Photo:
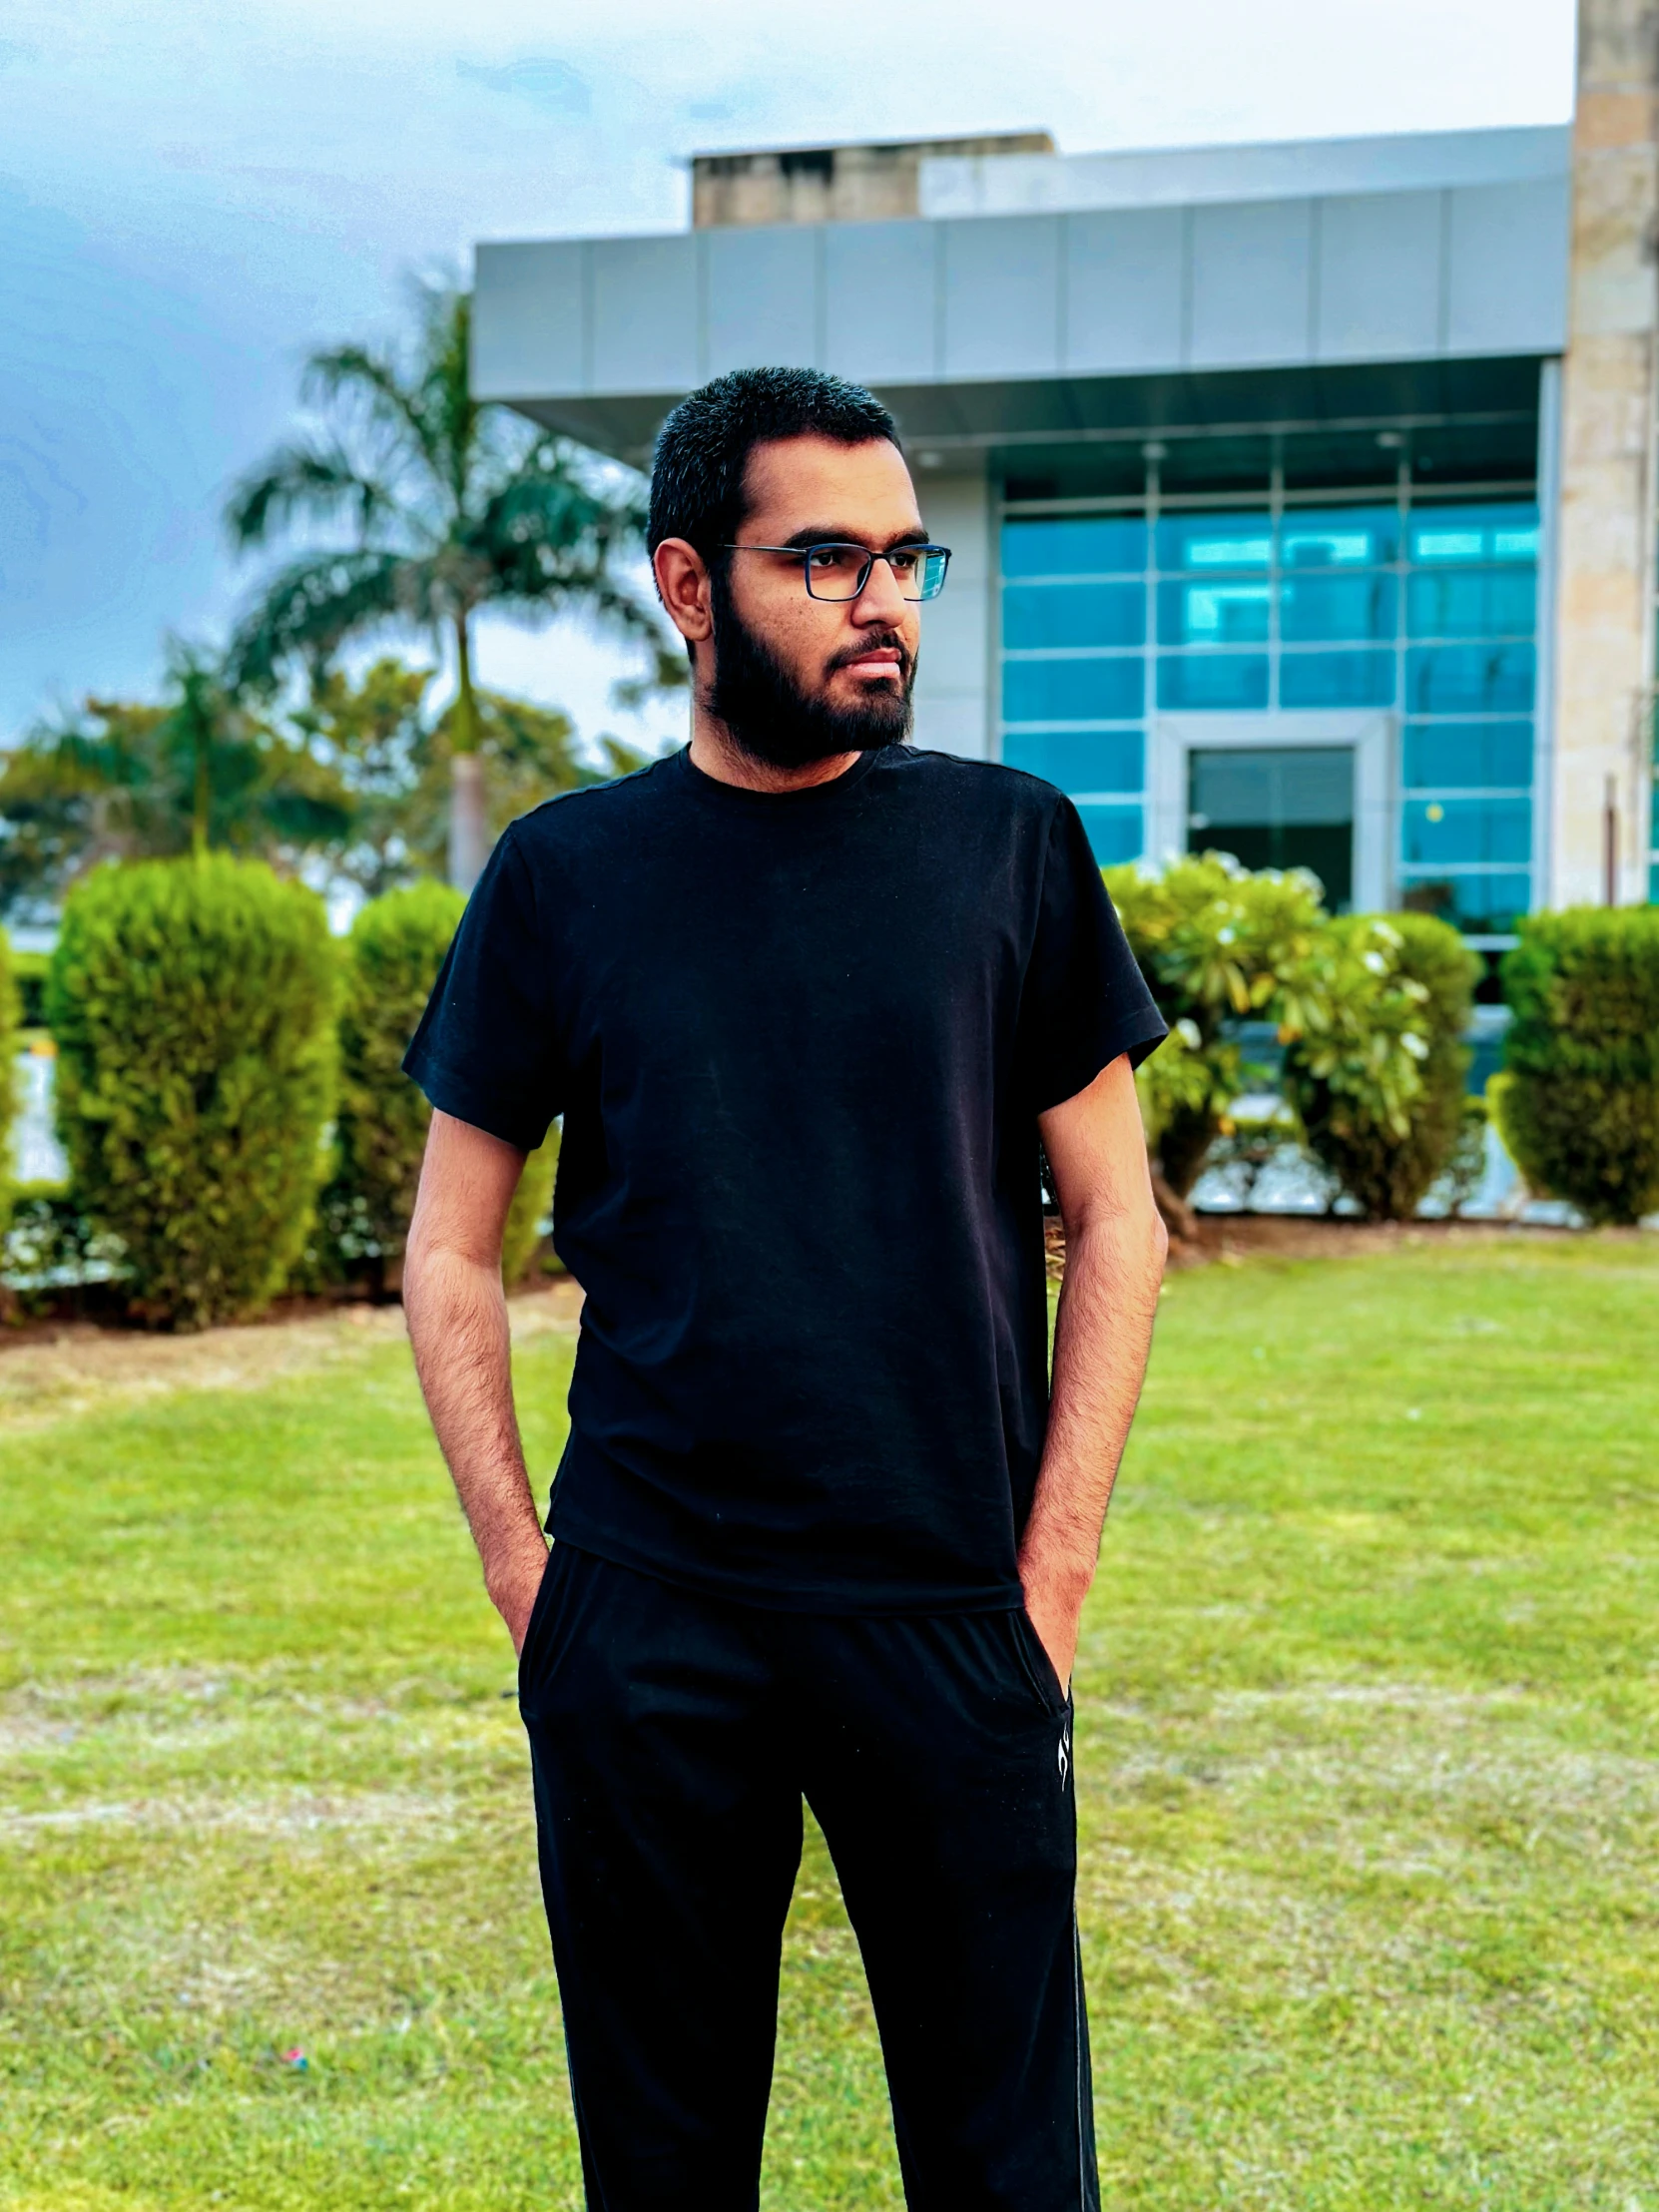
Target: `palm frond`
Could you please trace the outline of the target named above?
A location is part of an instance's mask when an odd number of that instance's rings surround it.
[[[278,448],[260,468],[242,480],[228,505],[226,520],[234,542],[242,548],[268,542],[297,523],[349,524],[360,543],[389,528],[408,534],[419,527],[391,486],[360,467],[340,444],[297,440]]]
[[[406,572],[421,565],[404,555],[379,548],[296,559],[272,577],[234,635],[226,661],[238,685],[270,685],[292,660],[323,668],[346,638],[412,618]]]

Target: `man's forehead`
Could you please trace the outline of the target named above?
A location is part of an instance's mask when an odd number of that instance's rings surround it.
[[[745,476],[746,506],[750,522],[763,515],[775,519],[786,535],[804,525],[822,522],[841,527],[898,532],[919,526],[914,489],[901,453],[888,439],[871,439],[851,446],[813,435],[766,442],[752,451]]]

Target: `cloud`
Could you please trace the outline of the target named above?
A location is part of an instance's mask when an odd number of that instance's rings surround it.
[[[584,119],[591,113],[592,97],[589,83],[571,64],[552,57],[523,57],[503,66],[493,68],[458,60],[456,75],[495,91],[522,98],[545,112]]]

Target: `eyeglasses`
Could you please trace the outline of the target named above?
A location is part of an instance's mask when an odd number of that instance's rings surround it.
[[[801,561],[807,593],[820,601],[844,602],[855,600],[864,589],[876,560],[887,562],[903,599],[922,602],[936,598],[943,586],[950,557],[949,548],[927,544],[898,546],[884,552],[874,552],[856,543],[826,542],[804,546],[728,544],[723,549],[765,551]]]

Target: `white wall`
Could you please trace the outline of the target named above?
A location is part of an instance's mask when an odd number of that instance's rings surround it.
[[[990,539],[991,506],[985,477],[937,473],[917,465],[911,454],[923,520],[934,541],[951,547],[952,559],[943,594],[922,609],[921,649],[915,695],[915,742],[920,747],[978,759],[992,758],[992,675],[994,566]]]

